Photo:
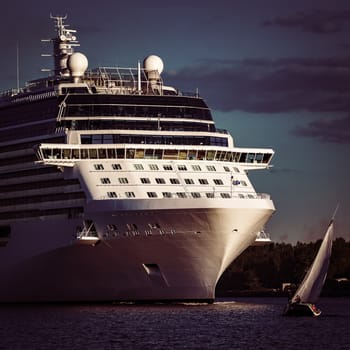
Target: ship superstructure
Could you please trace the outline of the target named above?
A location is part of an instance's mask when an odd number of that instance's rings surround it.
[[[214,301],[216,283],[229,264],[249,246],[259,241],[257,237],[274,211],[274,206],[269,195],[256,193],[247,175],[248,170],[267,169],[274,153],[272,149],[236,147],[230,133],[216,128],[209,108],[199,94],[187,94],[162,83],[163,60],[152,54],[134,68],[105,67],[89,70],[86,56],[73,50],[78,44],[75,30],[69,29],[62,17],[54,17],[57,34],[52,40],[54,48],[54,73],[48,77],[30,82],[25,88],[6,91],[0,96],[0,199],[0,277],[3,282],[0,291],[0,301],[36,301],[185,300]]]

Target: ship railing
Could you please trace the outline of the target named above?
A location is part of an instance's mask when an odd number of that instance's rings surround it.
[[[88,220],[83,222],[83,227],[78,227],[77,230],[76,235],[77,239],[81,239],[85,237],[98,237],[98,234],[94,224],[92,221],[91,221]]]
[[[260,246],[273,243],[270,236],[266,231],[263,230],[259,232],[258,233],[254,243],[252,244],[255,246]]]
[[[194,97],[199,98],[200,96],[201,95],[197,92],[199,91],[195,92],[182,91],[178,93],[180,94],[179,95],[187,97]]]
[[[218,129],[217,127],[216,131],[219,133],[224,134],[229,134],[229,132],[225,129]]]
[[[14,89],[9,89],[1,92],[0,93],[0,98],[7,97],[11,97],[18,94],[20,92],[24,90]]]
[[[87,71],[84,76],[84,81],[92,87],[94,86],[99,91],[107,92],[113,94],[142,94],[149,95],[147,94],[168,95],[168,94],[182,96],[199,98],[200,96],[198,91],[192,92],[179,91],[171,87],[164,86],[161,76],[158,76],[156,83],[147,77],[150,72],[146,72],[145,69],[118,67],[99,67],[99,68]]]
[[[148,79],[147,73],[144,69],[117,67],[99,67],[99,68],[85,72],[84,81],[97,88],[111,93],[122,94],[162,94],[162,89],[163,83],[160,75],[156,82],[153,82]]]

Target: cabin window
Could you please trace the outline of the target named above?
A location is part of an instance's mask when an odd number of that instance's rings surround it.
[[[112,168],[115,170],[121,170],[122,168],[120,164],[112,164]]]
[[[71,149],[63,149],[63,158],[66,159],[70,159],[71,157]]]
[[[81,157],[81,159],[88,159],[89,155],[88,154],[88,150],[86,149],[81,149],[80,151]]]
[[[263,154],[261,153],[257,153],[255,157],[255,160],[259,163],[261,163],[263,159]]]
[[[223,151],[217,151],[216,153],[215,160],[220,160],[221,154],[222,156]]]
[[[165,184],[165,179],[163,178],[156,178],[155,180],[157,184]]]
[[[43,157],[46,158],[52,158],[52,149],[42,149]]]
[[[163,169],[169,171],[173,170],[172,166],[170,165],[165,165],[164,164]]]
[[[247,157],[247,153],[241,153],[240,157],[239,162],[244,162],[242,163],[246,162]]]
[[[206,151],[204,150],[199,150],[197,155],[197,159],[199,160],[203,160],[205,159],[205,155]]]
[[[116,192],[107,192],[107,196],[110,198],[117,198],[117,196]]]
[[[142,164],[134,164],[135,171],[136,170],[144,170],[144,168]]]
[[[156,198],[157,197],[157,193],[155,192],[147,192],[148,197],[151,198]]]
[[[184,179],[185,183],[188,184],[194,184],[194,180],[192,179]]]
[[[149,184],[151,182],[149,178],[140,178],[141,182],[141,183],[145,184]]]
[[[129,231],[134,231],[138,230],[138,229],[137,225],[132,223],[133,224],[128,224],[127,222],[126,226]]]
[[[217,185],[223,185],[223,181],[220,179],[214,179],[213,182]]]
[[[195,171],[201,171],[201,167],[198,165],[192,165],[192,169]]]
[[[178,165],[178,170],[183,171],[187,171],[187,167],[184,165]]]
[[[104,166],[101,164],[94,164],[95,171],[96,170],[104,170]]]
[[[209,198],[214,198],[214,192],[208,192],[210,193],[206,193],[206,197]]]
[[[107,154],[106,149],[98,149],[98,155],[99,159],[103,159],[107,158]]]
[[[213,166],[209,165],[208,167],[207,165],[207,170],[210,171],[216,171],[216,170],[215,166]]]
[[[172,196],[171,192],[162,192],[163,197],[166,198],[171,198]]]
[[[79,149],[72,149],[72,156],[71,154],[72,158],[73,159],[79,159]]]
[[[159,170],[158,166],[155,164],[149,164],[150,171],[151,170]]]
[[[176,178],[171,178],[170,181],[171,184],[180,184],[180,181]]]
[[[109,178],[101,178],[100,180],[102,184],[110,184],[111,182]]]
[[[155,149],[154,152],[154,158],[157,159],[162,159],[163,155],[163,150],[159,149]]]
[[[221,197],[224,198],[230,198],[231,197],[229,193],[220,193]]]
[[[195,150],[190,150],[189,149],[188,154],[187,156],[189,160],[192,160],[197,158],[197,151]]]
[[[179,152],[178,159],[184,160],[182,159],[187,159],[187,150],[180,150]]]
[[[254,162],[255,157],[255,153],[248,153],[248,157],[247,162],[252,163]]]
[[[186,198],[187,197],[185,192],[178,192],[176,193],[179,198]]]
[[[214,160],[215,154],[217,152],[213,151],[207,151],[206,156],[206,160]]]
[[[199,192],[192,192],[191,194],[193,198],[200,198],[201,196]]]
[[[232,161],[232,152],[224,152],[226,153],[223,160],[226,161]]]
[[[135,158],[138,159],[142,159],[144,158],[145,150],[143,149],[137,149],[136,151]]]
[[[165,149],[167,150],[164,150],[163,157],[165,159],[178,159],[178,150],[169,149]]]
[[[125,157],[125,149],[123,148],[121,149],[117,149],[117,158],[120,159],[124,159]]]
[[[227,166],[225,166],[223,167],[226,172],[230,172],[230,168]]]
[[[154,157],[154,150],[152,149],[145,149],[144,158],[147,159],[153,159]]]
[[[116,153],[115,149],[107,149],[107,154],[109,159],[115,159],[116,157]]]
[[[126,158],[131,159],[133,159],[135,154],[135,150],[133,149],[127,149],[126,152]]]
[[[89,149],[89,158],[92,159],[97,159],[97,150],[95,149]]]
[[[208,183],[208,180],[206,179],[200,179],[198,180],[200,184],[205,185],[209,184]]]
[[[125,192],[126,197],[129,198],[135,198],[135,193],[133,192]]]
[[[57,159],[61,159],[61,149],[53,149],[53,158]]]
[[[272,155],[268,153],[267,153],[263,155],[263,163],[268,163]]]

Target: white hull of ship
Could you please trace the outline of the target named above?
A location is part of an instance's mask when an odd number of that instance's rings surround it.
[[[123,210],[108,210],[108,206],[93,201],[87,209],[86,218],[90,209],[89,217],[95,224],[100,239],[98,244],[89,244],[75,237],[76,228],[83,221],[77,219],[41,220],[26,222],[18,222],[12,225],[11,238],[6,246],[0,250],[0,278],[2,282],[0,302],[21,302],[154,301],[188,300],[197,301],[213,301],[215,297],[215,286],[222,273],[235,258],[255,241],[257,232],[261,230],[274,211],[272,201],[267,199],[241,201],[242,208],[228,208],[224,206],[217,208],[154,209],[152,203],[147,210],[129,210],[124,206]],[[119,227],[125,227],[128,222],[136,224],[137,230],[121,230],[114,232],[106,232],[105,228],[108,223],[114,223]],[[150,222],[158,222],[161,228],[148,226]]]

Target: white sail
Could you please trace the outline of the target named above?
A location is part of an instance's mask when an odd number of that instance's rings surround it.
[[[332,247],[333,237],[333,226],[334,220],[332,219],[329,225],[325,236],[314,261],[311,267],[293,297],[292,302],[315,303],[318,298],[320,294],[326,278],[328,270],[330,259]]]

